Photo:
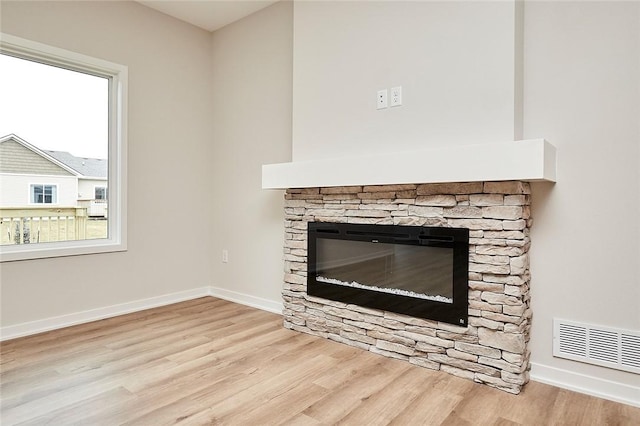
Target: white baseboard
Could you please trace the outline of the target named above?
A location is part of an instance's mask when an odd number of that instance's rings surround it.
[[[246,294],[215,287],[207,286],[189,290],[100,308],[13,325],[0,328],[0,341],[8,340],[53,330],[121,315],[207,296],[216,297],[281,315],[283,306],[281,302],[276,302]]]
[[[233,302],[245,305],[266,311],[282,315],[283,305],[281,301],[274,301],[250,295],[212,286],[209,294],[214,297],[216,297]]]
[[[57,329],[112,317],[129,313],[166,305],[211,295],[210,288],[208,286],[180,292],[124,303],[70,314],[28,322],[0,328],[0,341],[7,340]]]
[[[640,407],[640,387],[611,381],[566,370],[535,363],[531,363],[531,379],[543,383],[589,395],[626,404],[633,406]]]

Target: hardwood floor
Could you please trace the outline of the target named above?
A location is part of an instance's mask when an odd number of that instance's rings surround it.
[[[516,396],[443,373],[418,367],[338,343],[284,329],[280,316],[218,299],[208,297],[5,342],[0,348],[1,425],[162,425],[166,424],[295,425],[341,424],[350,425],[519,425],[640,425],[640,409],[532,382]]]

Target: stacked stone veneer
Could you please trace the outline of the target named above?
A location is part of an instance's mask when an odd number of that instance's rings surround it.
[[[528,344],[531,314],[529,304],[530,188],[527,182],[511,181],[505,182],[363,186],[290,189],[285,194],[285,274],[283,291],[284,307],[284,327],[327,338],[386,356],[401,359],[419,366],[442,371],[515,393],[528,381],[529,359]],[[427,226],[461,227],[470,229],[469,255],[469,325],[464,327],[308,296],[306,290],[307,268],[307,225],[309,221]]]

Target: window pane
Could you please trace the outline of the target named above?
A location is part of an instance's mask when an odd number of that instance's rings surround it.
[[[3,98],[0,107],[0,171],[3,187],[0,197],[0,214],[4,228],[0,229],[0,244],[4,245],[108,238],[106,193],[108,185],[109,121],[109,100],[110,80],[106,78],[3,54],[0,54],[0,92]],[[32,235],[21,240],[13,234],[22,226]],[[33,210],[34,204],[42,206],[56,204],[56,210],[43,209],[41,215]],[[34,181],[27,196],[24,188],[28,180]],[[94,194],[96,186],[102,189]]]
[[[98,200],[105,200],[107,199],[106,192],[106,188],[104,187],[96,187],[95,190],[95,199]]]
[[[52,203],[52,193],[51,186],[44,186],[44,203],[48,203],[48,204]]]
[[[31,185],[31,202],[34,203],[42,203],[43,195],[43,187],[40,185]]]

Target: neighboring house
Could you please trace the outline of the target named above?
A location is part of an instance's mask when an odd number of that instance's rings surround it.
[[[78,185],[77,194],[78,206],[88,208],[88,216],[102,216],[106,217],[107,213],[106,209],[107,205],[108,188],[107,184],[108,174],[107,159],[86,158],[76,157],[67,152],[61,151],[52,151],[46,150],[47,154],[74,170],[78,175]]]
[[[47,205],[65,207],[86,207],[88,216],[107,216],[108,177],[107,160],[76,157],[67,152],[42,150],[15,135],[11,134],[0,138],[0,207],[27,207]]]

